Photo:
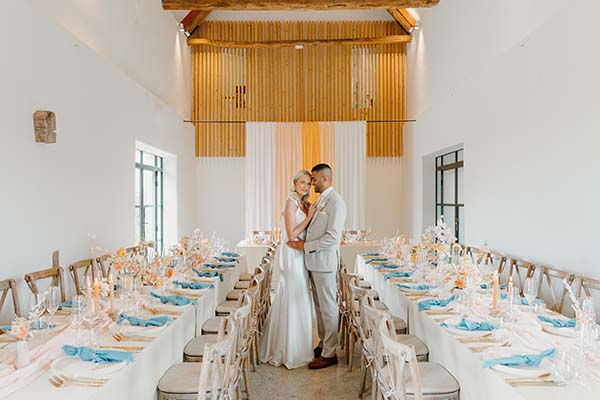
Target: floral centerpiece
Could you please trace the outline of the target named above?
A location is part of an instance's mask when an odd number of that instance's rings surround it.
[[[7,333],[17,339],[17,357],[16,364],[17,368],[22,368],[27,366],[31,363],[31,359],[27,340],[32,337],[30,329],[32,322],[22,317],[16,317],[14,321],[11,324],[11,330]]]

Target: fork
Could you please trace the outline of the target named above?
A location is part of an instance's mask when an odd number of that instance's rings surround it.
[[[51,384],[57,388],[61,388],[68,384],[80,386],[95,387],[101,387],[107,383],[108,379],[76,378],[69,378],[63,375],[53,376],[48,379]]]
[[[112,335],[113,339],[114,339],[119,342],[124,341],[132,341],[145,342],[149,342],[153,341],[154,338],[150,337],[133,335],[127,335],[119,333],[116,333]]]
[[[500,346],[486,345],[482,346],[470,347],[471,350],[475,352],[482,352],[486,350],[491,348],[504,347],[508,347],[512,344],[511,343],[510,341],[505,341],[505,342],[499,345]]]

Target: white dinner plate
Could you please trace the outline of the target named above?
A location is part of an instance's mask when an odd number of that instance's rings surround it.
[[[400,290],[407,293],[414,294],[424,294],[429,292],[429,289],[425,290],[412,289],[399,287],[397,286],[399,290]]]
[[[99,364],[91,362],[82,361],[79,357],[71,356],[64,356],[53,361],[50,368],[53,374],[58,375],[64,375],[70,378],[105,378],[127,366],[128,363],[124,361],[120,362],[103,364]]]
[[[493,331],[483,331],[485,330],[477,331],[479,330],[474,331],[470,331],[457,328],[453,326],[460,322],[460,317],[453,317],[443,321],[449,326],[445,328],[450,332],[458,336],[465,337],[480,337],[487,336],[493,333]]]
[[[555,327],[551,324],[543,322],[541,322],[542,329],[547,332],[553,335],[572,338],[576,337],[577,333],[575,329],[576,328],[566,327]]]
[[[535,378],[552,370],[552,363],[548,358],[544,358],[538,367],[522,366],[513,366],[495,365],[490,368],[492,369],[512,377],[529,378]],[[490,349],[485,352],[485,359],[491,359],[495,358],[508,357],[514,354],[528,354],[527,350],[521,351],[518,349],[499,348],[495,349]]]

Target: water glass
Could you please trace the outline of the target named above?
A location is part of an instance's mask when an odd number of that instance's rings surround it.
[[[61,297],[59,289],[57,286],[50,286],[47,297],[47,310],[50,315],[50,320],[49,322],[51,326],[54,318],[54,315],[60,306],[61,304]]]
[[[46,296],[42,293],[31,293],[29,300],[29,318],[32,322],[32,326],[38,329],[43,328],[40,320],[46,309]]]
[[[524,296],[531,310],[533,310],[533,302],[537,296],[538,295],[538,291],[537,286],[534,280],[530,278],[527,278],[525,283],[524,290]]]
[[[557,350],[557,354],[555,356],[553,360],[553,373],[558,381],[568,383],[574,380],[577,376],[577,365],[576,361],[572,355],[573,351],[561,350]]]

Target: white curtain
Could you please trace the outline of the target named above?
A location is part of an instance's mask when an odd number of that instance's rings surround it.
[[[365,201],[366,159],[366,121],[351,121],[347,122],[334,122],[335,138],[335,154],[334,185],[337,190],[345,201],[347,208],[347,213],[345,229],[365,229]]]
[[[295,173],[301,168],[302,156],[302,140],[301,123],[246,122],[246,237],[249,238],[251,230],[258,229],[273,229],[279,227],[283,204],[289,193],[292,179]]]

